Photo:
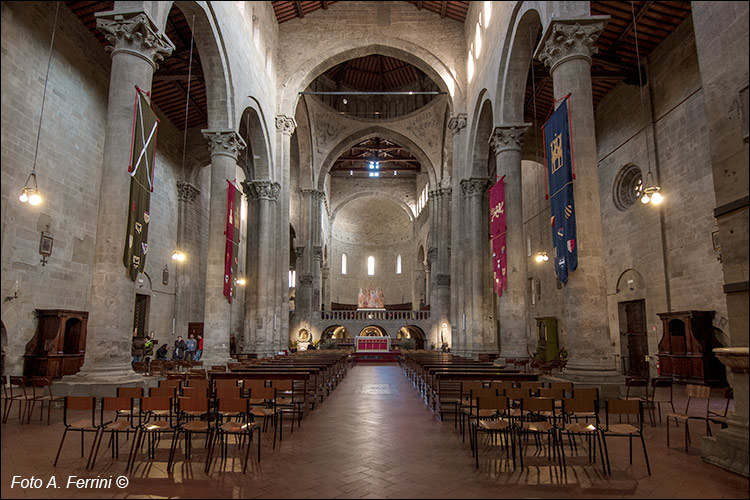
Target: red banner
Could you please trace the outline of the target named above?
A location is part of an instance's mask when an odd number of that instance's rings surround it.
[[[232,182],[227,181],[228,185],[227,192],[227,201],[226,224],[225,234],[226,238],[225,253],[225,263],[224,286],[223,293],[231,304],[235,288],[234,280],[237,273],[237,265],[239,256],[240,218],[240,195],[239,191]]]
[[[496,293],[501,297],[503,289],[507,289],[507,276],[506,233],[507,229],[506,218],[504,188],[504,175],[489,191],[490,221],[490,231],[492,244],[493,260],[493,280]]]

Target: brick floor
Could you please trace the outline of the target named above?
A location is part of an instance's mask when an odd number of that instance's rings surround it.
[[[675,432],[671,448],[667,449],[665,425],[645,428],[653,476],[648,476],[639,444],[634,448],[633,465],[629,465],[627,438],[609,441],[613,476],[603,476],[600,467],[585,463],[585,457],[570,458],[564,477],[544,457],[533,457],[534,446],[528,447],[525,470],[514,470],[501,451],[484,446],[477,470],[467,442],[463,443],[450,418],[441,423],[425,405],[400,368],[394,365],[362,365],[354,367],[336,390],[289,435],[287,421],[283,441],[271,450],[271,431],[263,436],[261,463],[252,459],[244,476],[240,455],[231,444],[227,463],[216,462],[208,475],[203,472],[203,440],[194,442],[193,462],[187,462],[179,452],[173,474],[165,472],[169,438],[164,439],[154,462],[141,462],[128,477],[127,488],[66,489],[68,476],[114,478],[123,474],[130,443],[123,443],[119,461],[111,459],[108,450],[101,451],[94,471],[85,471],[85,459],[80,458],[80,441],[77,435],[69,435],[56,469],[52,465],[62,431],[62,410],[53,410],[53,423],[49,427],[33,418],[31,425],[20,425],[16,412],[2,428],[2,452],[1,495],[6,498],[464,498],[748,498],[748,479],[702,462],[700,458],[699,437],[704,430],[695,424],[691,450],[684,452],[682,428]],[[44,484],[41,489],[10,488],[15,475],[41,478]],[[58,489],[43,487],[54,474]]]

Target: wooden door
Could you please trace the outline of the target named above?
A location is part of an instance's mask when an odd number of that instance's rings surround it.
[[[137,328],[138,334],[140,336],[147,335],[146,328],[147,328],[146,321],[150,296],[142,294],[136,294],[136,298],[134,310],[134,314],[133,329]]]
[[[648,350],[646,325],[645,316],[645,300],[637,300],[623,303],[626,317],[626,330],[623,335],[627,340],[628,363],[627,376],[649,377],[649,363],[646,359],[649,353]]]
[[[199,335],[203,336],[203,328],[204,324],[201,322],[189,322],[188,325],[188,332],[187,339],[192,334],[197,341],[198,334]]]

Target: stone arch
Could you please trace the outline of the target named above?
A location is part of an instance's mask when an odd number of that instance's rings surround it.
[[[640,272],[633,268],[629,268],[622,272],[618,278],[617,281],[615,293],[623,293],[642,292],[645,290],[646,284],[644,279]]]
[[[368,196],[377,196],[386,198],[396,204],[406,212],[410,222],[414,221],[413,213],[410,207],[404,202],[398,198],[386,192],[380,191],[362,191],[350,195],[343,199],[343,201],[336,206],[330,218],[330,226],[333,227],[334,222],[341,209],[346,205],[357,199]]]
[[[391,37],[385,38],[373,35],[365,35],[355,41],[358,46],[345,49],[338,47],[332,47],[327,50],[314,53],[281,85],[282,91],[279,108],[282,114],[292,116],[299,98],[299,92],[305,89],[316,77],[332,67],[347,60],[374,54],[381,54],[394,57],[405,61],[417,67],[430,77],[439,87],[443,91],[448,93],[450,110],[454,109],[454,100],[459,100],[463,93],[459,84],[454,78],[447,64],[426,49],[405,40]]]
[[[524,123],[524,108],[525,92],[528,74],[533,55],[536,39],[542,28],[541,14],[535,9],[529,9],[519,15],[519,11],[514,12],[516,21],[511,33],[510,29],[506,42],[506,47],[510,47],[510,51],[507,56],[499,71],[495,115],[500,119],[500,123]]]
[[[374,325],[367,325],[359,332],[358,336],[376,336],[385,337],[389,336],[389,335],[386,329],[378,325],[372,324]]]
[[[266,121],[259,103],[255,98],[249,97],[244,108],[237,130],[246,143],[246,150],[241,153],[238,163],[243,166],[246,180],[259,179],[270,179],[272,170],[272,163],[269,132],[266,126]]]
[[[234,98],[231,71],[223,38],[211,2],[178,1],[174,3],[183,13],[189,22],[195,15],[195,22],[191,27],[196,45],[199,51],[205,82],[207,101],[207,120],[209,129],[218,130],[232,129],[235,122]]]
[[[479,94],[475,111],[476,116],[472,121],[475,125],[471,133],[469,145],[471,145],[471,158],[470,177],[485,178],[489,176],[494,166],[494,155],[491,151],[489,141],[493,131],[494,125],[493,118],[492,103],[485,88]]]
[[[410,139],[403,135],[386,127],[379,125],[372,126],[358,131],[343,139],[329,152],[316,173],[318,189],[324,191],[325,176],[329,171],[336,159],[345,151],[361,141],[377,136],[388,140],[392,140],[402,146],[406,147],[419,161],[428,174],[429,180],[431,186],[437,186],[437,179],[434,166],[422,148]]]

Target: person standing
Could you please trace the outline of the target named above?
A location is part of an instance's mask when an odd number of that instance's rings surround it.
[[[186,342],[186,354],[185,359],[190,361],[194,360],[195,355],[197,346],[197,342],[194,338],[193,334],[190,334],[188,339]]]
[[[182,337],[183,336],[178,336],[174,344],[173,360],[183,360],[185,355],[186,349],[186,344]]]
[[[203,339],[202,335],[199,334],[197,338],[197,348],[196,353],[195,360],[198,361],[201,359],[203,350]]]
[[[134,366],[134,363],[142,361],[144,354],[144,346],[146,341],[143,336],[138,336],[137,328],[135,328],[133,332],[133,336],[131,350],[132,361],[131,362],[131,366]]]
[[[146,339],[144,346],[144,360],[148,368],[150,362],[152,356],[153,358],[155,341],[154,338],[154,332],[152,331]]]

